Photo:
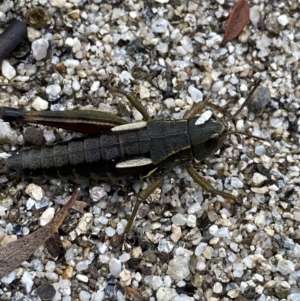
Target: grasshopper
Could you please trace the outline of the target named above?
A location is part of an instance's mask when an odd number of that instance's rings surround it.
[[[213,155],[222,145],[227,135],[231,133],[227,129],[226,123],[212,116],[198,124],[196,115],[208,104],[204,101],[194,105],[190,110],[186,112],[182,120],[152,120],[140,102],[131,94],[117,88],[109,87],[111,93],[120,93],[126,95],[130,102],[143,116],[145,121],[133,123],[127,123],[120,117],[107,113],[91,111],[41,112],[30,112],[4,107],[0,108],[0,117],[5,121],[20,121],[66,128],[91,134],[86,137],[56,144],[43,146],[39,149],[35,148],[30,148],[8,158],[5,163],[5,168],[7,172],[29,178],[46,178],[77,179],[90,178],[103,181],[127,178],[143,178],[153,175],[156,179],[151,185],[141,192],[128,225],[127,232],[131,226],[140,202],[148,197],[161,183],[161,176],[166,174],[176,166],[180,164],[184,166],[195,182],[212,195],[219,195],[227,199],[236,199],[232,194],[215,189],[210,183],[195,171],[192,164],[194,160],[201,161]],[[259,83],[254,87],[243,105],[249,100]]]

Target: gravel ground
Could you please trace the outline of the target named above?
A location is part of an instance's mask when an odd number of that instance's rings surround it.
[[[234,3],[222,0],[210,1],[157,0],[147,1],[89,0],[13,1],[3,0],[0,5],[0,21],[3,29],[14,18],[27,22],[29,43],[2,63],[0,81],[9,85],[0,87],[0,105],[29,110],[68,110],[88,108],[117,114],[129,121],[142,120],[141,114],[131,107],[123,95],[110,94],[107,85],[118,85],[136,95],[152,117],[180,119],[192,105],[210,96],[212,102],[227,109],[214,113],[227,121],[231,130],[245,131],[266,139],[265,142],[236,134],[228,136],[221,150],[201,164],[197,170],[217,188],[226,190],[236,196],[236,202],[212,196],[198,187],[184,169],[179,167],[164,177],[161,190],[157,190],[150,201],[142,205],[127,244],[123,245],[120,239],[136,199],[134,195],[153,180],[113,183],[81,183],[81,213],[73,210],[60,231],[63,250],[56,261],[43,246],[31,258],[0,282],[0,300],[48,300],[52,288],[55,295],[52,300],[149,300],[153,301],[216,300],[300,300],[299,261],[300,253],[299,150],[299,79],[298,70],[300,30],[298,1],[250,1],[250,23],[237,39],[221,47],[227,17]],[[1,175],[0,216],[0,237],[3,243],[31,233],[49,218],[72,193],[78,184],[56,180],[29,181]],[[79,134],[39,126],[28,129],[28,125],[0,123],[0,155],[2,159],[26,146],[69,139]],[[250,105],[232,121],[231,114],[237,111],[258,78],[263,80]]]

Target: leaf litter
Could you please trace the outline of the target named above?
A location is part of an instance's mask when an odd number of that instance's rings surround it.
[[[70,209],[73,205],[78,197],[79,193],[79,188],[73,194],[69,201],[65,204],[48,224],[32,233],[8,244],[0,248],[0,279],[4,277],[13,271],[17,268],[32,255],[35,251],[55,234],[58,230],[68,215]]]
[[[222,46],[239,36],[249,22],[250,20],[250,7],[248,3],[244,0],[239,0],[233,8],[229,16],[229,18],[226,27],[224,37],[222,42]]]

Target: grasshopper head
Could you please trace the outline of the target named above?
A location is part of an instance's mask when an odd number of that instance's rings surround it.
[[[190,140],[192,153],[195,159],[199,161],[203,160],[213,155],[220,148],[223,143],[224,138],[224,134],[227,129],[226,124],[220,121],[213,117],[208,120],[202,124],[196,126],[196,122],[199,117],[193,117],[188,120],[188,132]]]

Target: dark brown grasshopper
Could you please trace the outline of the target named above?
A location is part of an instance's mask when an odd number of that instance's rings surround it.
[[[228,132],[227,128],[225,123],[213,117],[197,126],[197,114],[208,104],[205,102],[196,104],[185,114],[183,120],[152,120],[140,103],[130,94],[118,89],[110,88],[111,92],[125,94],[130,101],[141,113],[146,121],[134,123],[127,123],[121,118],[108,113],[102,113],[91,111],[47,112],[28,112],[4,107],[0,109],[0,117],[5,121],[19,121],[37,123],[70,129],[88,133],[93,135],[53,145],[47,145],[38,149],[34,148],[23,150],[18,154],[8,158],[4,164],[8,172],[30,178],[49,178],[74,179],[91,178],[96,180],[119,179],[126,177],[146,177],[152,174],[158,177],[167,173],[177,165],[183,164],[191,176],[203,189],[214,195],[220,195],[225,198],[234,199],[234,196],[229,193],[217,190],[194,170],[192,163],[195,159],[201,161],[213,155],[221,146]],[[141,199],[147,198],[160,183],[159,178],[140,195]],[[247,99],[249,99],[258,85],[258,83],[251,92]],[[103,132],[95,136],[98,131]]]

